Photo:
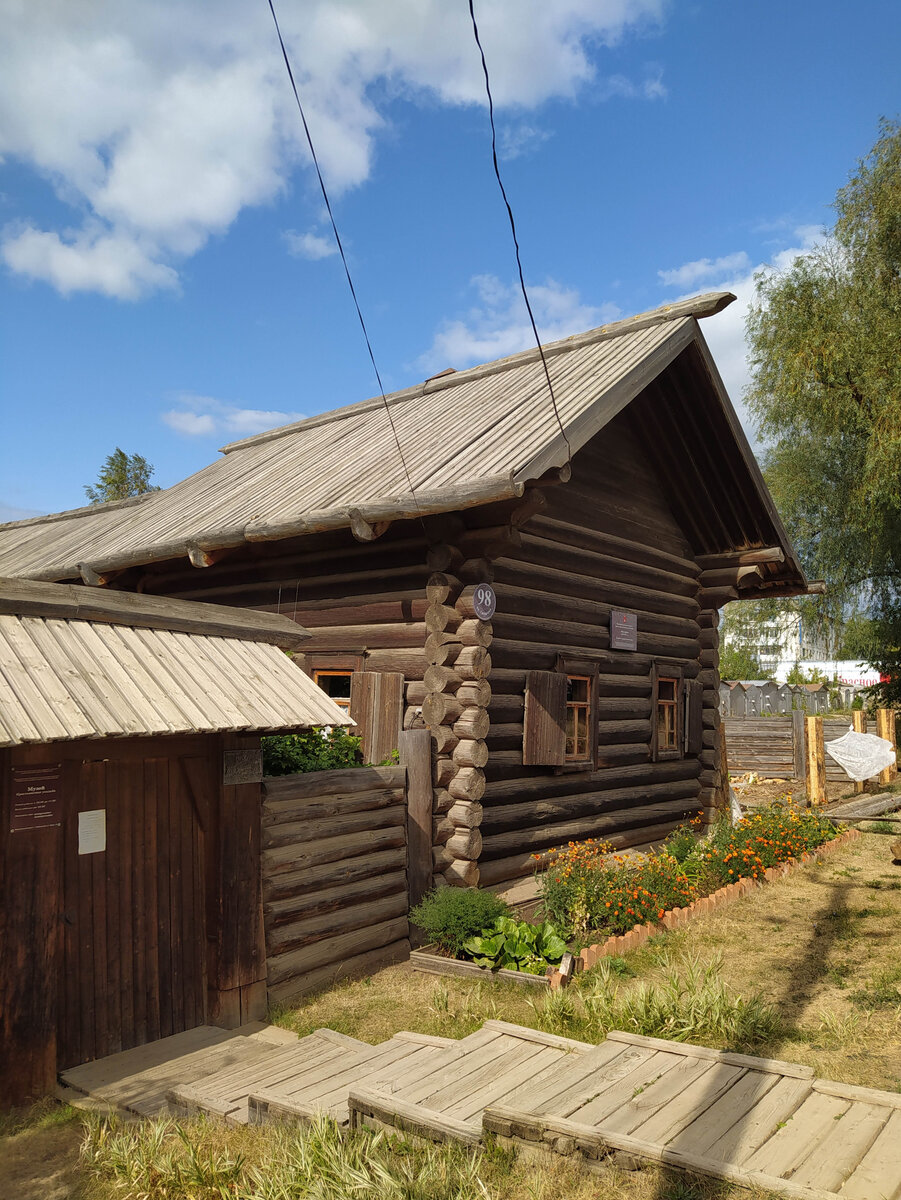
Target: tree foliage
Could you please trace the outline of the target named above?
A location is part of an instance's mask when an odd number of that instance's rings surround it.
[[[754,651],[747,646],[728,644],[721,648],[719,659],[719,672],[721,679],[730,681],[743,680],[757,680],[763,677],[762,667],[759,659]]]
[[[137,454],[129,455],[117,446],[113,453],[106,458],[94,485],[85,485],[84,491],[91,504],[97,504],[129,498],[160,489],[150,483],[154,468],[143,456]]]
[[[901,645],[901,352],[901,123],[883,120],[876,144],[835,198],[836,224],[822,243],[782,273],[764,272],[757,278],[757,300],[747,317],[752,367],[748,404],[769,447],[765,457],[767,480],[809,573],[827,580],[835,607],[853,608],[863,602],[875,615],[884,646]]]

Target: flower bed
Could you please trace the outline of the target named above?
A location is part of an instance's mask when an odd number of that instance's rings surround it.
[[[544,924],[516,921],[503,901],[490,893],[449,888],[432,893],[410,915],[424,930],[435,943],[411,954],[413,968],[434,973],[474,977],[489,975],[511,981],[558,987],[570,977],[558,969],[568,945],[571,955],[565,965],[576,970],[590,968],[603,956],[632,950],[661,929],[670,929],[791,870],[812,858],[838,848],[858,833],[852,829],[837,837],[838,828],[820,813],[777,803],[752,813],[736,824],[720,823],[698,841],[695,821],[673,832],[658,852],[635,857],[612,854],[610,845],[597,841],[570,844],[554,854],[550,867],[538,878]]]
[[[696,836],[699,819],[677,829],[667,839],[659,851],[636,859],[613,853],[611,845],[601,842],[572,843],[554,852],[551,864],[538,880],[543,911],[571,939],[581,944],[592,934],[618,935],[638,925],[662,920],[667,911],[683,907],[740,879],[761,880],[768,869],[799,857],[835,837],[839,829],[818,811],[777,803],[752,812],[734,825],[727,821],[718,822],[701,841]]]

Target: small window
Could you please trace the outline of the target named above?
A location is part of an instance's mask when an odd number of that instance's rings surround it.
[[[656,728],[658,752],[673,752],[679,750],[677,715],[679,681],[673,678],[659,677],[657,683]]]
[[[352,672],[341,670],[317,670],[313,672],[314,682],[327,693],[337,706],[349,712],[350,706]]]
[[[591,680],[589,676],[568,675],[566,691],[565,759],[572,762],[589,760],[591,754],[590,734],[591,718]]]

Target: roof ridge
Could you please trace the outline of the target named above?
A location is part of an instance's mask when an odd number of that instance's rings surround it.
[[[263,444],[295,433],[371,411],[386,404],[391,406],[521,366],[540,359],[539,347],[531,347],[515,354],[457,371],[442,372],[407,388],[318,414],[279,428],[262,432],[220,447],[221,452],[227,455],[236,451]],[[669,304],[543,345],[542,349],[546,357],[552,357],[655,325],[688,317],[699,319],[717,314],[737,298],[732,292],[710,292]]]
[[[72,517],[120,510],[140,504],[168,489],[154,488],[139,495],[118,500],[86,505],[75,508],[7,522],[0,523],[0,532],[13,527],[19,528],[51,523]]]

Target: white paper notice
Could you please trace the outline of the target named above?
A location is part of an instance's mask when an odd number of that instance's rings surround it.
[[[106,810],[101,809],[78,812],[78,851],[79,855],[95,853],[105,851],[106,847]]]

